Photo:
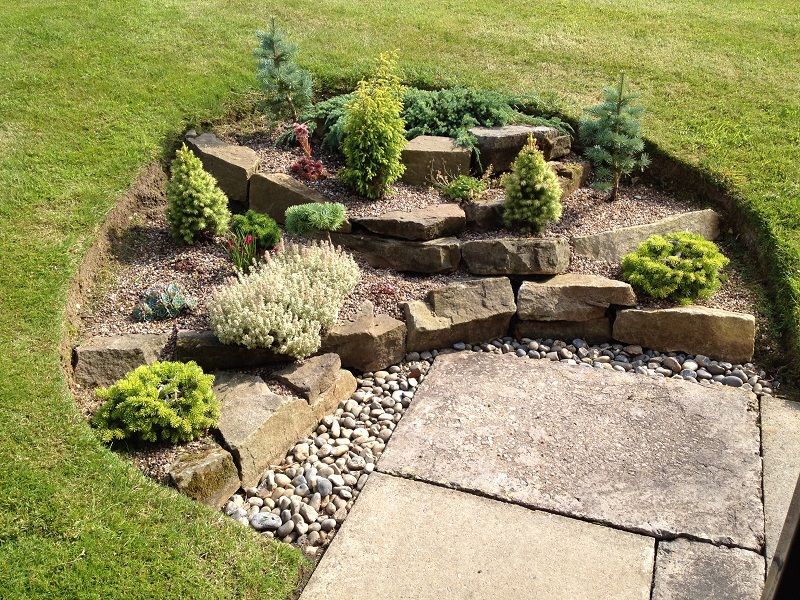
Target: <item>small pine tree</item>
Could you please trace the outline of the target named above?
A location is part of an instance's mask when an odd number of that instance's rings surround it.
[[[581,119],[579,132],[581,140],[585,148],[585,154],[596,168],[596,188],[611,191],[607,200],[612,201],[617,197],[621,176],[630,174],[636,169],[644,169],[649,163],[649,157],[643,152],[644,143],[641,137],[641,119],[643,108],[634,104],[638,95],[627,93],[624,88],[624,73],[620,73],[619,86],[606,88],[603,92],[604,100],[599,104],[585,110],[589,114]]]
[[[227,197],[218,186],[213,176],[204,170],[201,162],[184,143],[182,148],[178,150],[171,166],[172,174],[166,190],[168,204],[167,209],[167,218],[172,234],[187,243],[192,243],[199,234],[221,235],[227,231],[230,218]]]
[[[559,220],[562,212],[561,199],[562,192],[556,174],[545,160],[543,154],[539,151],[533,138],[529,137],[528,143],[519,154],[512,165],[512,170],[503,177],[502,182],[505,189],[504,220],[507,227],[533,233],[540,232],[548,222]]]
[[[402,117],[404,89],[396,72],[396,57],[388,52],[380,55],[377,71],[372,77],[359,83],[352,100],[346,107],[342,152],[347,166],[340,173],[340,178],[354,187],[357,192],[368,198],[376,199],[384,196],[390,184],[400,178],[406,168],[401,162],[401,154],[406,144],[404,121]]]
[[[258,31],[257,36],[261,42],[255,53],[258,61],[257,78],[266,96],[268,105],[275,116],[284,116],[288,113],[297,122],[299,113],[311,104],[312,92],[312,78],[308,71],[300,68],[296,62],[297,46],[288,41],[284,33],[276,24],[273,17],[269,32]]]

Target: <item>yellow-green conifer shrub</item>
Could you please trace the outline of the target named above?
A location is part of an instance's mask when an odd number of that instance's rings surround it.
[[[390,184],[399,179],[405,169],[401,161],[401,154],[406,144],[404,120],[401,115],[403,107],[402,101],[404,89],[396,72],[396,57],[391,54],[385,53],[380,56],[377,70],[374,76],[359,83],[351,102],[346,105],[343,130],[345,136],[342,147],[347,167],[339,173],[339,178],[351,185],[360,194],[371,199],[376,199],[384,196]]]
[[[677,232],[665,235],[653,235],[640,245],[636,251],[625,256],[622,262],[623,278],[637,289],[654,298],[673,300],[681,304],[688,304],[699,299],[706,299],[718,290],[721,284],[720,272],[729,262],[714,243],[697,234],[686,232]]]
[[[228,230],[230,218],[227,197],[218,186],[214,177],[203,169],[200,159],[184,144],[177,152],[171,166],[172,174],[166,190],[168,203],[167,218],[172,234],[187,243],[192,243],[200,234],[221,235]]]
[[[167,441],[173,443],[192,441],[201,436],[207,429],[216,425],[220,415],[220,404],[213,392],[214,375],[203,374],[202,370],[195,362],[154,362],[153,364],[140,366],[109,387],[97,389],[96,395],[104,401],[90,422],[98,429],[100,437],[106,443],[118,440],[129,440],[143,442]]]
[[[538,149],[533,138],[529,137],[528,143],[519,154],[512,165],[512,170],[501,179],[505,189],[504,220],[507,227],[533,233],[537,233],[543,230],[547,223],[560,219],[562,211],[561,200],[562,193],[556,174],[546,162],[543,155]]]

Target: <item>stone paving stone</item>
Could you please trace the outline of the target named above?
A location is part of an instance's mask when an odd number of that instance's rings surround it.
[[[373,473],[348,517],[305,588],[300,600],[372,598],[433,600],[494,599],[520,598],[558,600],[649,599],[654,555],[654,539],[435,486]]]
[[[766,528],[766,545],[768,561],[772,559],[795,487],[800,469],[800,403],[765,396],[762,400],[762,438],[764,462],[764,485]]]
[[[490,496],[663,537],[687,533],[699,539],[760,550],[764,541],[764,520],[761,499],[761,464],[757,414],[746,391],[707,387],[678,380],[657,380],[618,372],[521,359],[511,355],[459,353],[438,357],[377,466],[382,471],[480,492]]]
[[[751,551],[735,548],[720,547],[704,543],[680,539],[673,541],[659,543],[657,552],[652,600],[759,600],[764,583],[764,557]]]

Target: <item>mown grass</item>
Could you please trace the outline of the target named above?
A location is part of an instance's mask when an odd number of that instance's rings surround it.
[[[644,130],[659,147],[687,160],[730,189],[757,228],[776,288],[775,304],[784,332],[800,332],[800,70],[800,7],[778,0],[735,0],[723,3],[682,0],[553,0],[546,3],[450,0],[437,3],[410,0],[403,3],[289,0],[271,5],[248,0],[148,0],[80,2],[69,0],[59,3],[31,2],[8,3],[0,13],[0,379],[0,588],[3,597],[282,597],[293,587],[299,564],[297,553],[285,547],[261,544],[255,537],[143,478],[99,445],[72,405],[59,368],[59,348],[68,283],[103,217],[143,163],[163,157],[165,143],[186,124],[220,115],[252,87],[251,33],[275,13],[301,44],[303,62],[314,70],[321,86],[354,82],[380,50],[398,48],[408,80],[431,84],[460,83],[502,88],[518,92],[549,92],[571,117],[597,97],[599,89],[625,68],[649,109]]]

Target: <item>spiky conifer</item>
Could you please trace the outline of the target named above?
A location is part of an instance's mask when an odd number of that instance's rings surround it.
[[[275,116],[289,116],[296,121],[300,112],[311,104],[312,94],[312,78],[308,71],[300,68],[296,62],[297,46],[287,40],[285,33],[277,26],[274,17],[271,21],[270,30],[257,32],[260,43],[255,52],[258,61],[257,78],[266,97],[267,104]]]

